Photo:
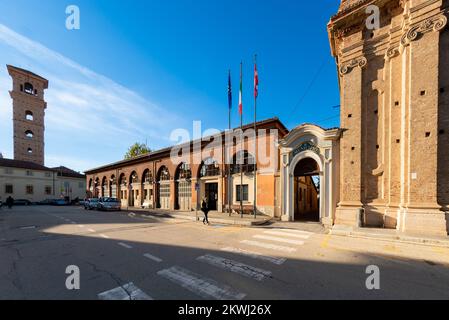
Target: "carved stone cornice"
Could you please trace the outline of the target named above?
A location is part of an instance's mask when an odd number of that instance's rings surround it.
[[[364,68],[367,64],[367,60],[365,57],[361,57],[359,58],[355,58],[349,61],[342,63],[342,64],[339,69],[340,73],[340,75],[344,75],[350,73],[353,69],[357,67]]]
[[[442,30],[446,27],[448,21],[447,17],[443,14],[436,16],[427,19],[417,24],[410,27],[403,35],[401,39],[401,46],[408,46],[411,42],[416,40],[426,33],[434,31],[434,32],[438,32]]]
[[[372,0],[357,0],[355,1],[342,1],[342,3],[339,9],[338,13],[333,16],[332,19],[335,19],[353,10],[366,4]]]

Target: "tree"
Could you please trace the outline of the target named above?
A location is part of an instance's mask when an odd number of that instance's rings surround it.
[[[131,159],[151,152],[151,150],[146,144],[136,143],[130,147],[124,157],[126,158],[124,159]]]

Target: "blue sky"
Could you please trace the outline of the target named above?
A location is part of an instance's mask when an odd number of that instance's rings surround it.
[[[121,159],[128,146],[136,141],[147,142],[154,150],[174,143],[168,139],[172,130],[182,128],[192,131],[192,121],[201,120],[203,129],[222,129],[227,127],[227,73],[230,68],[233,76],[234,103],[238,101],[238,77],[240,60],[244,62],[244,122],[249,123],[253,117],[252,79],[253,75],[252,56],[257,52],[260,83],[258,105],[258,120],[278,116],[289,129],[305,122],[312,122],[327,127],[339,126],[338,112],[339,96],[335,62],[330,54],[326,25],[331,15],[337,11],[339,1],[245,0],[181,0],[177,1],[147,0],[122,1],[110,0],[76,0],[72,2],[48,0],[17,0],[0,2],[0,151],[6,157],[12,157],[12,104],[8,92],[12,85],[7,73],[6,63],[31,70],[49,79],[50,87],[45,94],[48,105],[46,116],[46,166],[65,165],[81,171]],[[70,31],[65,28],[66,6],[76,4],[81,10],[81,29]],[[238,108],[235,104],[233,112],[233,125],[239,124]]]

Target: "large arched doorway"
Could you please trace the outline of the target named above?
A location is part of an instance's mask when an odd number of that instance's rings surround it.
[[[306,124],[293,129],[280,143],[281,178],[280,193],[282,216],[282,221],[293,221],[299,219],[318,221],[327,226],[334,225],[335,212],[339,199],[339,139],[342,131],[338,129],[324,129],[314,125]]]
[[[88,193],[87,191],[88,197],[89,198],[90,198],[94,196],[94,185],[92,177],[89,181],[88,188]]]
[[[153,208],[153,177],[151,171],[148,169],[146,169],[143,174],[142,181],[142,187],[143,193],[142,197],[141,204],[143,208]]]
[[[191,183],[192,174],[191,169],[189,165],[185,163],[181,163],[178,167],[175,174],[175,210],[187,211],[191,211],[192,205],[191,206],[192,198],[192,181]]]
[[[110,193],[112,198],[117,198],[117,180],[115,176],[116,175],[112,175],[110,181]]]
[[[127,201],[128,197],[127,192],[128,191],[127,186],[127,181],[126,177],[124,173],[121,173],[119,177],[120,195],[120,196],[122,207],[126,207],[127,205]]]
[[[95,179],[94,188],[94,197],[96,198],[101,196],[101,190],[100,179],[98,178]],[[62,193],[62,190],[61,191]]]
[[[103,177],[101,184],[101,195],[99,196],[103,197],[107,197],[109,196],[108,187],[107,177]]]
[[[129,181],[130,181],[129,192],[130,192],[129,197],[129,205],[130,207],[134,207],[135,205],[139,206],[139,181],[137,173],[133,171],[130,176]]]
[[[157,208],[168,210],[170,209],[170,194],[171,196],[170,187],[170,174],[168,168],[164,166],[162,166],[159,170],[157,176]]]
[[[303,221],[320,222],[320,171],[318,163],[314,159],[307,157],[298,162],[294,170],[294,221]]]

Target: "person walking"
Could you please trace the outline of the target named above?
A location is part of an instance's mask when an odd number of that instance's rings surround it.
[[[209,207],[208,209],[208,204],[206,200],[206,198],[204,198],[201,205],[201,210],[204,214],[203,224],[211,225],[210,224],[208,219]]]
[[[14,203],[14,199],[10,196],[9,196],[6,201],[6,205],[7,205],[9,209],[12,209]]]

